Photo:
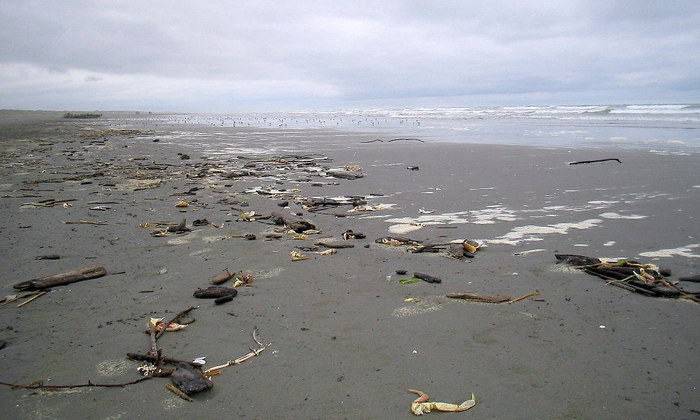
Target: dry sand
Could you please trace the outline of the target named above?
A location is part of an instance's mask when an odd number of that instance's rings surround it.
[[[650,298],[607,285],[597,278],[555,265],[554,252],[639,259],[672,268],[673,277],[698,274],[700,187],[697,156],[638,152],[551,149],[424,143],[409,141],[363,143],[378,136],[327,131],[270,130],[154,125],[139,120],[124,126],[121,119],[63,120],[58,113],[1,113],[0,118],[0,233],[1,295],[14,294],[13,283],[83,266],[102,263],[112,275],[59,287],[19,309],[15,302],[0,307],[0,338],[8,343],[0,352],[0,381],[8,383],[43,381],[44,385],[127,382],[138,378],[137,363],[126,358],[127,351],[145,353],[150,348],[146,327],[149,317],[169,317],[192,305],[200,305],[192,314],[196,321],[184,331],[163,334],[158,343],[169,357],[189,360],[206,355],[207,367],[248,354],[254,325],[267,348],[259,355],[212,378],[215,386],[186,403],[165,389],[168,378],[156,378],[121,388],[90,387],[56,391],[0,388],[2,418],[270,418],[327,419],[412,418],[408,388],[421,389],[437,401],[460,403],[474,392],[478,404],[467,413],[429,415],[476,419],[561,418],[698,418],[700,411],[698,384],[698,304],[685,300]],[[426,243],[471,238],[486,243],[469,263],[436,254],[416,254],[373,242],[390,229]],[[267,166],[276,176],[225,177],[252,160],[291,155],[288,162],[313,153],[318,167],[362,166],[365,177],[353,180],[322,177],[301,167]],[[268,216],[272,211],[299,212],[322,231],[306,240],[264,240],[274,228],[268,220],[239,221],[242,210]],[[231,302],[218,306],[191,296],[224,268],[254,274],[254,281]],[[351,205],[309,213],[288,197],[334,197],[351,195],[368,197],[368,206],[384,205],[383,210],[349,212]],[[326,256],[304,251],[311,259],[291,262],[290,251],[325,239],[339,241],[347,228],[368,236],[351,242],[356,247]],[[479,304],[445,298],[446,293],[465,292],[519,296],[534,291],[542,295],[511,304]],[[158,221],[178,222],[185,217],[193,232],[157,238],[139,224]],[[428,273],[444,279],[441,284],[400,284],[396,269]],[[570,166],[568,161],[619,157],[623,162]],[[276,197],[243,192],[254,187],[289,191]],[[35,204],[48,199],[73,200],[46,208]],[[224,227],[190,225],[196,219],[204,219]],[[61,257],[55,260],[36,260],[51,253]],[[285,198],[291,202],[287,210],[276,205]],[[174,206],[183,199],[191,203],[186,209]],[[257,240],[234,237],[253,232]]]

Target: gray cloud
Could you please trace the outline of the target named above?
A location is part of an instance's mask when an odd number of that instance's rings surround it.
[[[198,2],[156,1],[152,2],[14,1],[0,1],[0,107],[30,108],[165,109],[222,111],[245,109],[361,106],[371,103],[445,105],[490,103],[697,102],[700,46],[700,3],[695,1],[515,1],[357,1],[350,3],[315,1],[220,1]]]

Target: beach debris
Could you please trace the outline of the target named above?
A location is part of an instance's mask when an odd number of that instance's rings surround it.
[[[163,325],[168,326],[172,324],[176,324],[180,323],[180,319],[185,315],[198,308],[195,306],[191,306],[186,309],[178,313],[166,323]],[[154,332],[153,340],[154,342],[164,334],[169,328],[163,328],[156,332],[154,328],[149,329]],[[195,321],[193,320],[187,323],[188,325]],[[181,323],[184,325],[186,323]]]
[[[605,159],[585,160],[581,161],[569,162],[569,165],[588,164],[593,163],[597,163],[609,161],[617,161],[618,163],[622,163],[620,159],[618,158],[605,158]]]
[[[229,302],[233,300],[234,296],[229,294],[215,299],[214,302],[217,306],[218,305]]]
[[[420,245],[421,241],[414,240],[406,237],[394,236],[388,236],[386,237],[382,237],[375,240],[375,244],[376,243],[394,246],[415,245]]]
[[[186,394],[198,393],[213,387],[211,380],[204,376],[200,370],[187,363],[179,363],[171,375],[171,381],[179,390]]]
[[[256,213],[255,211],[251,211],[249,212],[242,212],[240,215],[240,220],[248,222],[251,222],[256,220]]]
[[[90,279],[101,277],[107,274],[106,269],[101,265],[92,265],[54,274],[51,275],[17,283],[13,285],[14,289],[25,291],[32,290],[47,289],[51,287],[59,286]]]
[[[228,269],[223,269],[225,270],[221,273],[213,277],[212,282],[213,284],[218,285],[219,285],[227,281],[232,278],[235,274],[235,272],[233,273],[229,272]]]
[[[298,261],[305,260],[309,259],[309,256],[301,253],[297,251],[291,251],[290,254],[292,261]]]
[[[199,288],[193,293],[194,298],[207,299],[215,299],[224,297],[228,296],[235,297],[238,292],[236,289],[223,286],[210,286],[205,289]]]
[[[323,256],[332,255],[337,253],[337,250],[335,249],[329,249],[322,251],[318,252],[318,254]]]
[[[427,244],[410,246],[407,251],[414,253],[422,253],[429,252],[434,253],[441,252],[446,246],[446,256],[457,260],[466,261],[475,257],[474,253],[483,245],[474,240],[468,239],[460,242],[451,242]]]
[[[529,298],[529,297],[538,296],[540,295],[540,292],[536,291],[529,293],[509,301],[508,300],[508,304],[510,304]]]
[[[426,210],[422,208],[421,208],[417,211],[421,214],[430,214],[435,213],[436,210]]]
[[[176,225],[172,223],[168,222],[147,222],[139,225],[139,227],[150,228],[162,226],[167,226],[166,228],[157,231],[151,232],[151,235],[155,237],[160,237],[167,236],[171,233],[181,234],[186,233],[191,231],[191,229],[187,227],[185,218],[183,218],[180,223]]]
[[[327,175],[331,177],[345,179],[352,180],[364,177],[364,174],[360,172],[363,169],[360,168],[356,170],[335,169],[331,169],[326,172]]]
[[[476,405],[476,399],[474,393],[471,394],[471,399],[458,404],[439,402],[429,402],[430,397],[428,395],[421,391],[413,389],[408,389],[408,392],[414,393],[420,396],[411,403],[411,411],[416,415],[422,415],[430,412],[433,410],[447,412],[459,412],[468,410]]]
[[[156,237],[162,237],[169,236],[170,233],[182,234],[187,233],[192,230],[186,226],[186,221],[184,218],[181,223],[177,225],[172,225],[165,229],[155,231],[151,232],[151,236]]]
[[[44,291],[40,290],[35,290],[33,291],[26,291],[21,293],[9,295],[5,296],[0,302],[4,305],[14,302],[18,300],[26,298],[30,298],[36,295],[44,294]]]
[[[189,402],[193,402],[194,400],[186,394],[181,391],[176,387],[170,383],[166,383],[165,387],[179,397]]]
[[[450,293],[445,296],[449,298],[460,299],[470,301],[488,303],[500,303],[509,302],[511,299],[511,297],[507,295],[487,295],[465,292],[458,293]]]
[[[625,259],[606,261],[597,258],[571,254],[554,254],[558,264],[563,263],[605,280],[607,284],[649,296],[654,297],[681,298],[700,303],[700,293],[686,292],[664,278],[663,273],[671,273],[668,269],[662,270],[653,264],[645,264]]]
[[[67,224],[80,224],[99,225],[108,225],[109,223],[105,221],[93,221],[81,220],[77,220],[75,221],[62,221],[62,223]]]
[[[212,367],[202,373],[207,376],[212,376],[220,373],[221,370],[226,368],[230,366],[237,365],[253,358],[261,354],[267,347],[260,342],[257,336],[258,332],[258,328],[254,326],[252,333],[252,338],[257,346],[256,348],[250,348],[250,352],[245,355],[234,360],[230,360],[223,364]]]
[[[315,225],[310,222],[300,219],[296,218],[277,212],[272,212],[271,214],[273,223],[277,225],[283,225],[297,233],[303,233],[308,230],[314,230],[316,229]]]
[[[50,254],[46,255],[43,255],[35,257],[35,260],[57,260],[61,258],[61,256],[56,254]]]
[[[417,171],[419,170],[419,166],[407,166],[406,170],[407,169],[413,171]]]
[[[365,205],[358,205],[354,207],[351,211],[376,211],[385,210],[391,208],[391,205],[377,204],[369,206]]]
[[[22,307],[42,296],[48,292],[46,291],[42,291],[38,293],[37,293],[29,298],[23,302],[18,304],[17,307],[18,308]]]
[[[354,248],[354,244],[342,243],[337,243],[325,241],[320,241],[315,243],[315,245],[335,249]]]
[[[342,234],[342,238],[345,240],[359,239],[363,239],[367,236],[365,234],[358,232],[354,232],[353,230],[349,229]]]
[[[187,328],[189,324],[180,324],[176,322],[172,322],[166,323],[163,318],[155,318],[151,317],[149,323],[149,325],[156,331],[160,331],[164,329],[170,332],[177,331]]]
[[[696,275],[692,276],[688,276],[680,277],[678,279],[679,281],[694,282],[700,282],[700,275]]]
[[[162,227],[167,227],[173,225],[173,223],[171,222],[164,221],[161,221],[157,222],[145,222],[138,225],[139,228],[146,228],[146,229]]]
[[[42,207],[53,207],[57,205],[64,206],[62,205],[72,201],[76,201],[76,199],[47,199],[34,202],[29,202],[21,204],[20,208],[24,209]],[[46,181],[41,181],[44,182]],[[63,181],[58,181],[61,182]]]
[[[465,250],[466,251],[472,254],[476,252],[477,250],[481,248],[482,244],[474,240],[466,239],[468,240],[466,240],[462,242],[462,246]]]
[[[233,284],[234,288],[242,286],[250,286],[254,278],[253,274],[247,273],[243,273],[238,276],[237,277]]]
[[[180,208],[188,207],[190,204],[188,202],[184,201],[180,201],[174,206]]]
[[[441,283],[442,279],[439,278],[434,276],[418,272],[414,272],[414,277],[429,283]]]

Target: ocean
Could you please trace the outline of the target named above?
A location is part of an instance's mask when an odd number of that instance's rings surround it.
[[[377,133],[380,138],[417,138],[424,141],[576,148],[621,149],[640,149],[655,152],[680,153],[700,153],[700,104],[666,104],[662,105],[582,105],[460,107],[438,108],[376,108],[355,110],[237,113],[226,114],[210,113],[192,114],[142,113],[137,117],[162,123],[197,124],[225,127],[251,127],[284,129],[334,129]]]

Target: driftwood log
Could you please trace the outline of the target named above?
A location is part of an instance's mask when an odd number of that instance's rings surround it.
[[[46,289],[52,287],[64,285],[89,279],[101,277],[107,274],[106,269],[101,265],[94,265],[79,268],[72,270],[30,280],[14,284],[13,287],[18,290],[37,290]]]

